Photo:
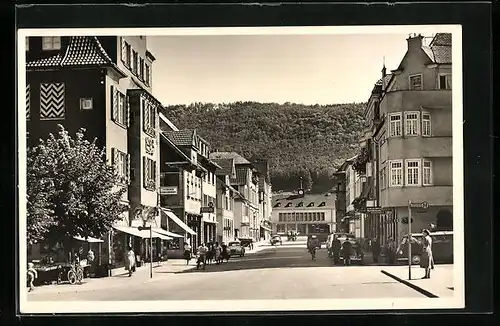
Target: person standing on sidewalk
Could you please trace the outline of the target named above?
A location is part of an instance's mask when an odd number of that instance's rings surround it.
[[[332,243],[332,250],[334,262],[335,265],[338,265],[340,261],[340,254],[342,246],[342,245],[338,237],[336,235]]]
[[[28,268],[27,272],[29,287],[29,291],[33,291],[34,289],[34,281],[38,276],[38,274],[35,268],[34,269],[34,265],[31,261],[29,264],[28,262]]]
[[[422,253],[420,262],[420,266],[425,269],[425,275],[422,279],[429,279],[431,270],[432,269],[434,268],[434,264],[432,250],[432,237],[431,239],[429,230],[425,229],[422,232],[424,236],[421,242],[422,248]]]
[[[388,261],[390,265],[394,265],[396,260],[396,253],[397,247],[396,249],[396,244],[392,237],[390,239],[389,237],[388,248]]]
[[[379,262],[379,258],[381,249],[380,244],[378,241],[379,240],[375,238],[372,242],[372,251],[373,261],[374,263],[378,263]]]
[[[184,258],[186,261],[186,265],[189,265],[189,263],[191,259],[191,249],[192,249],[189,243],[186,243],[184,247]]]
[[[206,256],[208,251],[208,247],[203,243],[199,246],[198,250],[197,269],[199,268],[202,263],[203,265],[203,269],[207,268],[206,267]]]
[[[348,238],[342,245],[342,253],[344,261],[344,265],[349,266],[350,264],[352,249],[352,245]]]
[[[125,268],[128,272],[129,273],[129,277],[131,277],[133,272],[135,271],[135,267],[136,265],[135,260],[136,260],[134,251],[132,249],[129,245],[127,248],[127,252],[125,260]]]

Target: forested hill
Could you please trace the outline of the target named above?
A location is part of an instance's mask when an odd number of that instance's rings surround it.
[[[196,129],[199,135],[210,143],[213,150],[238,152],[249,160],[254,157],[265,158],[269,160],[273,190],[291,191],[297,189],[300,175],[304,177],[304,187],[309,187],[313,193],[326,191],[334,186],[331,175],[344,160],[356,154],[358,147],[358,140],[363,128],[363,120],[362,115],[365,104],[306,105],[289,103],[282,104],[249,102],[238,102],[225,104],[197,103],[189,105],[166,106],[164,114],[180,129]]]

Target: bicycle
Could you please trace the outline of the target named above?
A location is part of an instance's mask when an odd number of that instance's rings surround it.
[[[77,263],[76,263],[71,266],[71,268],[67,273],[67,278],[70,284],[74,285],[77,281],[80,285],[81,284],[83,279],[84,273],[83,267],[81,266]]]

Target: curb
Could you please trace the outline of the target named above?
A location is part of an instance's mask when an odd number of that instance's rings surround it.
[[[409,287],[426,296],[430,298],[439,298],[438,296],[418,286],[417,286],[410,282],[406,280],[404,280],[384,270],[381,270],[381,273],[385,274],[385,275],[390,277],[398,281],[399,282],[404,284]]]

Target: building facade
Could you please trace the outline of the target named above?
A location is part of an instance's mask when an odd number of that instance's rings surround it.
[[[147,41],[145,37],[87,36],[45,36],[27,38],[26,43],[27,74],[26,97],[26,114],[29,146],[37,145],[39,138],[46,138],[50,132],[56,132],[58,123],[62,125],[72,134],[81,128],[86,128],[86,137],[90,139],[97,138],[97,145],[105,148],[108,161],[115,166],[119,174],[123,175],[124,184],[119,185],[127,188],[122,201],[130,207],[121,219],[109,233],[97,254],[101,263],[111,267],[122,265],[127,246],[133,246],[140,257],[150,259],[145,235],[137,230],[136,226],[142,225],[142,221],[136,213],[138,209],[155,207],[157,203],[157,188],[159,176],[155,167],[159,157],[158,146],[158,127],[155,119],[159,102],[151,95],[152,85],[152,67],[155,57],[147,50]],[[156,244],[153,255],[158,258],[162,243],[169,238],[155,233]],[[152,216],[151,224],[159,230],[160,221],[159,216]]]
[[[260,240],[269,240],[271,236],[272,232],[271,220],[272,214],[272,186],[270,181],[269,166],[267,160],[261,159],[252,160],[254,166],[258,173],[258,200],[259,204],[257,226],[258,224],[260,228],[260,232],[258,236]]]
[[[336,210],[335,203],[336,197],[333,193],[317,194],[318,195],[307,194],[302,197],[294,194],[277,194],[273,196],[272,201],[273,205],[272,214],[272,223],[273,233],[282,235],[290,231],[296,231],[301,235],[307,235],[315,233],[329,233],[336,229]]]
[[[425,210],[412,210],[412,230],[419,231],[423,228],[436,227],[443,230],[453,229],[452,186],[452,129],[451,34],[437,33],[427,45],[427,39],[420,35],[412,35],[407,40],[408,46],[407,51],[398,68],[387,74],[384,66],[382,73],[382,77],[376,84],[369,99],[365,117],[367,127],[362,146],[360,165],[365,164],[366,171],[372,175],[372,181],[366,184],[367,190],[361,201],[365,203],[359,208],[369,213],[370,225],[370,237],[378,237],[384,244],[389,237],[399,238],[408,231],[408,200],[415,202],[427,202],[430,207]]]

